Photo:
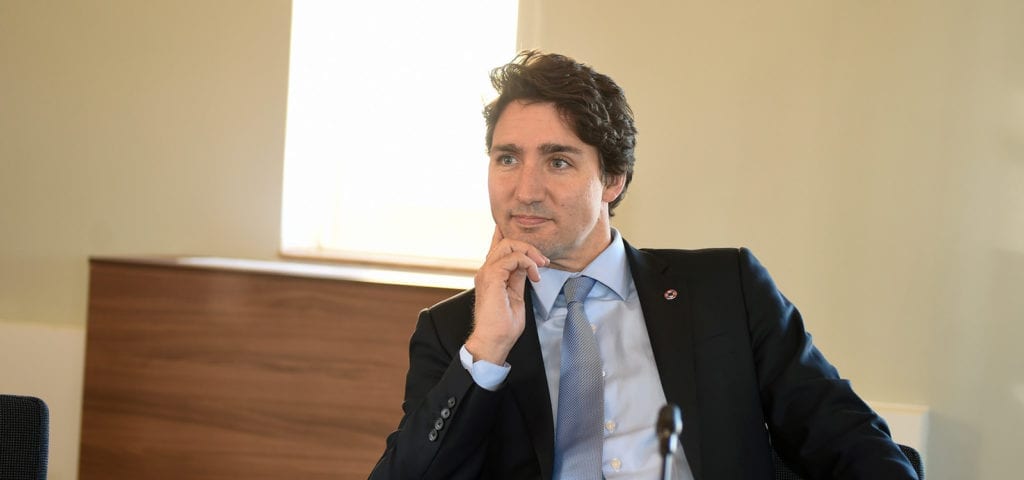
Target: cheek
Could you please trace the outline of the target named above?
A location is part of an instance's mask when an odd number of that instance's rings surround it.
[[[502,186],[500,182],[496,179],[494,175],[490,174],[488,176],[488,194],[490,199],[492,203],[501,196]]]
[[[606,198],[608,191],[602,183],[598,182],[589,190],[588,201],[590,206],[595,210],[600,210],[603,202],[607,202]]]
[[[492,216],[496,221],[497,217],[493,214],[500,209],[500,200],[498,194],[497,186],[489,176],[488,181],[488,195],[489,203],[491,208]]]
[[[559,207],[563,210],[568,211],[572,211],[572,215],[576,220],[583,221],[596,215],[601,206],[601,190],[590,188],[584,188],[582,189],[577,189],[575,195],[562,198]]]

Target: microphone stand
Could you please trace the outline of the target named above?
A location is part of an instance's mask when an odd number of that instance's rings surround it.
[[[678,447],[679,441],[679,437],[682,431],[682,418],[680,408],[674,404],[670,403],[662,407],[659,412],[656,429],[659,440],[660,448],[660,452],[663,458],[662,473],[661,480],[671,480],[672,462],[673,455]]]

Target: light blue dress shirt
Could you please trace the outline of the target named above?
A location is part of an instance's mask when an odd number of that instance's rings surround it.
[[[604,368],[605,386],[605,437],[603,449],[603,473],[606,478],[661,479],[661,464],[655,427],[658,412],[666,402],[641,308],[620,234],[613,228],[611,244],[581,272],[570,272],[547,268],[540,268],[541,281],[533,283],[533,305],[550,396],[553,419],[557,417],[562,331],[567,311],[565,299],[561,292],[564,282],[572,276],[585,275],[598,281],[584,303],[584,308],[597,338]],[[493,390],[499,387],[512,367],[507,364],[500,366],[484,361],[474,361],[464,346],[460,352],[461,362],[481,387]],[[684,454],[680,448],[674,458],[675,479],[684,480],[693,479]]]

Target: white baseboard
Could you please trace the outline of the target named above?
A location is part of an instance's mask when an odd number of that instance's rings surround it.
[[[920,453],[922,460],[926,459],[929,408],[923,405],[905,404],[869,401],[870,406],[887,421],[894,439],[898,443],[912,447]]]

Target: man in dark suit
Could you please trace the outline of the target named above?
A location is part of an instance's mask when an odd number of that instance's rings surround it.
[[[795,307],[777,291],[767,272],[747,250],[639,250],[630,246],[609,223],[632,178],[636,129],[622,90],[608,77],[564,56],[526,52],[491,75],[500,96],[485,109],[490,165],[488,179],[491,207],[496,226],[490,250],[475,278],[475,288],[423,311],[412,338],[403,416],[371,479],[538,479],[661,478],[661,463],[654,425],[658,409],[668,401],[681,406],[683,419],[682,450],[672,460],[674,479],[772,479],[772,447],[810,478],[913,479],[915,472],[890,437],[886,424],[859,398],[812,344]]]

